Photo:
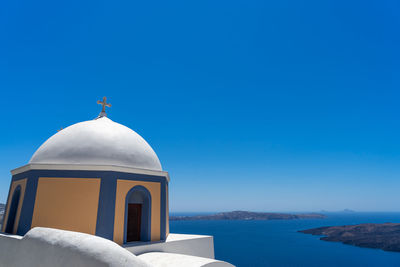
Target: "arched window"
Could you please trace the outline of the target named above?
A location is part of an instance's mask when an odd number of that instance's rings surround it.
[[[9,209],[7,222],[5,232],[8,233],[13,233],[15,221],[19,203],[21,192],[21,186],[17,186],[17,187],[14,191],[11,200],[10,208]]]
[[[125,205],[125,229],[124,242],[141,241],[151,241],[151,194],[145,187],[141,186],[135,186],[127,193]]]

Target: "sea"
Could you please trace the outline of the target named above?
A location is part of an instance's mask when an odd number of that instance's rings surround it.
[[[366,223],[378,223],[393,222],[400,223],[400,213],[383,213],[345,212],[343,213],[322,213],[328,216],[324,219],[273,220],[267,221],[252,221],[246,220],[230,221],[226,220],[208,221],[170,221],[170,233],[179,233],[209,235],[214,236],[215,259],[227,261],[238,267],[267,266],[396,266],[400,266],[400,252],[389,252],[376,249],[362,248],[335,242],[320,241],[320,237],[297,232],[301,230],[325,226],[333,226]],[[196,215],[193,213],[171,213],[171,215]]]

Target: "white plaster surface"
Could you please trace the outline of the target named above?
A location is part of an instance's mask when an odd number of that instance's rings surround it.
[[[214,259],[214,245],[212,236],[198,235],[176,234],[170,233],[167,238],[165,242],[134,242],[124,245],[125,248],[133,253],[133,254],[138,255],[151,252],[158,252],[175,253]]]
[[[186,266],[195,267],[234,267],[234,266],[226,262],[216,260],[212,259],[186,255],[170,253],[158,252],[150,252],[152,253],[147,253],[137,256],[142,260],[150,264],[155,267],[166,267],[170,266],[179,267],[188,267]]]
[[[162,170],[160,162],[156,154],[147,142],[138,134],[124,125],[114,122],[106,117],[103,117],[98,119],[81,122],[68,127],[60,131],[51,137],[44,143],[39,148],[32,157],[29,163],[52,164],[72,164],[95,165],[110,165],[160,171]]]
[[[0,267],[20,267],[27,266],[34,267],[38,266],[49,267],[68,267],[72,266],[77,267],[100,267],[104,266],[115,267],[124,266],[141,267],[150,267],[151,265],[145,262],[112,241],[92,235],[55,229],[38,227],[32,229],[22,238],[0,234]]]

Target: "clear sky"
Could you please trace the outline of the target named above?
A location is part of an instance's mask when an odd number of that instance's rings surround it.
[[[133,129],[145,138],[157,153],[165,170],[170,172],[170,211],[224,211],[240,209],[259,211],[307,211],[352,209],[362,211],[400,211],[400,5],[398,1],[343,1],[295,1],[130,1],[36,1],[0,1],[0,96],[2,123],[0,134],[0,202],[6,201],[11,176],[9,171],[27,163],[36,149],[60,128],[96,117],[101,109],[95,102],[106,95],[112,105],[108,112],[110,118]]]

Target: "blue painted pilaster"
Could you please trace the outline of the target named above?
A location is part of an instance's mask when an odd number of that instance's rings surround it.
[[[24,198],[20,216],[17,232],[18,235],[25,235],[31,228],[32,221],[34,208],[37,189],[38,181],[38,176],[28,174]]]
[[[161,199],[160,207],[161,211],[160,222],[160,228],[161,226],[160,233],[160,238],[161,240],[165,240],[166,238],[166,200],[167,202],[166,195],[166,181],[162,181],[164,182],[161,182],[161,194],[160,201]]]
[[[115,174],[107,173],[101,179],[100,191],[98,209],[96,229],[96,235],[113,241],[114,221],[115,211],[116,189],[116,179]]]

